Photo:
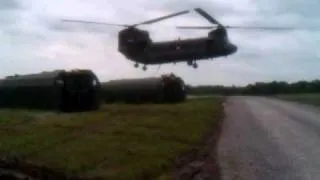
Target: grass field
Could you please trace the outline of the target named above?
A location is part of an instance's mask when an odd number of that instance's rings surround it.
[[[90,177],[100,177],[115,179],[165,179],[175,157],[200,142],[205,131],[212,128],[223,113],[221,98],[213,98],[193,99],[182,104],[170,105],[141,105],[137,106],[116,104],[112,105],[104,105],[101,110],[94,112],[67,114],[56,114],[48,112],[17,110],[0,110],[0,153],[24,158],[38,164],[43,164],[51,168],[61,170],[65,172]]]
[[[313,105],[320,106],[320,94],[298,94],[296,95],[278,95],[277,97],[284,100],[287,100],[301,103]]]

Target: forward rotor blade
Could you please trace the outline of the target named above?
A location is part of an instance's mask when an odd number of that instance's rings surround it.
[[[89,21],[77,20],[63,19],[60,21],[67,22],[79,23],[92,24],[98,24],[103,25],[114,26],[129,27],[130,27],[130,25],[122,24],[117,24],[109,23],[101,22]]]
[[[178,26],[175,28],[182,29],[212,29],[215,27],[213,26]]]
[[[207,12],[200,8],[195,8],[194,10],[210,22],[210,23],[220,25],[222,26],[223,25],[214,18],[207,13]]]
[[[191,12],[188,10],[184,10],[186,11],[183,11],[171,14],[161,17],[153,19],[146,21],[136,24],[132,25],[133,27],[136,26],[144,24],[149,24],[153,23],[166,19],[181,15]]]

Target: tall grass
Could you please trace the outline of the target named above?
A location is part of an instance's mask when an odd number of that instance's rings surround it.
[[[187,150],[200,141],[203,134],[210,127],[215,125],[222,112],[221,98],[193,99],[183,104],[167,105],[126,105],[122,104],[106,105],[98,111],[92,112],[65,114],[56,114],[48,112],[17,110],[0,110],[0,153],[25,158],[36,163],[44,164],[54,169],[61,169],[67,172],[89,177],[103,177],[113,179],[156,179],[168,171],[177,155]]]

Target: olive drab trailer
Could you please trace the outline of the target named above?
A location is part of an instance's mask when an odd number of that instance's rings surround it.
[[[60,70],[49,72],[44,72],[36,74],[7,76],[5,79],[0,80],[0,107],[5,108],[16,108],[39,109],[57,110],[66,112],[75,111],[81,111],[98,109],[100,105],[100,98],[99,94],[100,90],[100,82],[94,73],[89,70],[74,70],[70,71]]]
[[[106,82],[102,83],[101,87],[102,95],[103,100],[107,103],[117,102],[134,103],[144,103],[148,102],[155,103],[171,103],[184,101],[186,97],[185,85],[182,79],[172,74],[168,75],[163,75],[160,77],[156,77],[133,79],[129,79],[113,80]]]

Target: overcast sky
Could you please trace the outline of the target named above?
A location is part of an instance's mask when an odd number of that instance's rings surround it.
[[[319,0],[228,0],[161,0],[157,1],[137,0],[133,1],[123,0],[54,0],[50,1],[38,0],[0,0],[0,33],[1,39],[0,68],[1,66],[0,77],[15,74],[23,74],[60,69],[70,69],[77,68],[93,70],[102,81],[121,78],[149,77],[172,72],[180,76],[189,84],[206,84],[241,85],[261,81],[284,80],[288,81],[307,80],[315,79],[320,77],[320,53],[319,49],[320,41],[320,31],[310,27],[320,27]],[[238,25],[295,26],[305,29],[292,31],[229,30],[229,40],[238,46],[238,52],[226,58],[219,58],[212,61],[198,61],[199,66],[196,70],[182,63],[162,65],[158,71],[159,66],[149,66],[147,72],[134,68],[133,62],[128,60],[117,51],[117,32],[122,28],[102,26],[61,24],[58,20],[63,18],[102,21],[113,23],[122,23],[131,24],[146,20],[178,11],[192,9],[199,6],[204,9],[225,25]],[[207,36],[208,30],[176,30],[175,25],[210,25],[207,21],[191,10],[191,13],[154,24],[139,27],[149,31],[153,40],[157,41],[181,38],[193,38],[199,36]]]

